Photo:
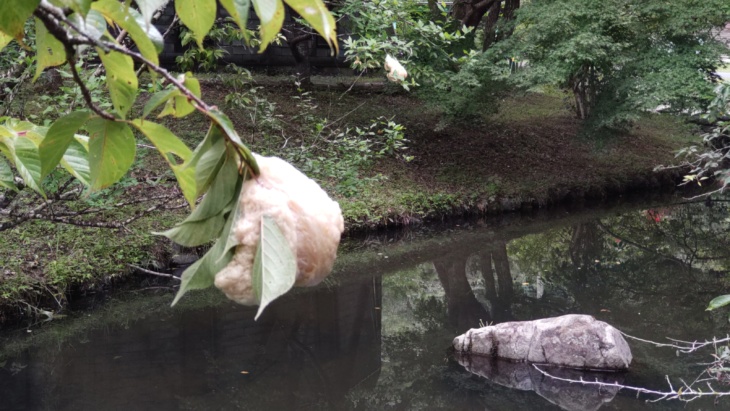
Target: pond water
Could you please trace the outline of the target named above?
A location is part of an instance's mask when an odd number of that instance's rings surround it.
[[[257,322],[253,320],[256,310],[223,301],[217,292],[188,293],[180,307],[168,308],[172,295],[149,290],[117,296],[96,311],[0,333],[0,410],[191,410],[230,409],[270,410],[307,409],[400,410],[463,409],[496,410],[591,410],[730,409],[730,400],[700,400],[687,404],[676,401],[645,402],[650,397],[623,390],[588,387],[557,382],[516,364],[459,361],[449,349],[452,339],[473,326],[515,320],[527,320],[572,313],[590,314],[615,326],[627,334],[656,341],[666,341],[666,337],[689,340],[726,336],[729,331],[727,311],[708,312],[703,309],[714,296],[726,293],[730,251],[729,213],[723,201],[671,205],[666,202],[618,209],[505,217],[375,235],[346,242],[333,275],[319,288],[298,291],[272,304]],[[696,379],[716,352],[710,347],[688,356],[629,339],[634,358],[630,372],[597,377],[604,382],[617,380],[627,385],[667,390],[666,375],[676,385]],[[595,379],[596,375],[573,373],[569,377]],[[717,382],[716,389],[730,389]]]

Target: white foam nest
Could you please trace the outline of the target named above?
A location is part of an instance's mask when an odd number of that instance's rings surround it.
[[[319,185],[281,158],[255,155],[261,174],[243,183],[239,200],[243,215],[232,227],[233,233],[239,244],[231,262],[215,276],[215,285],[230,299],[245,305],[254,305],[259,303],[252,286],[252,269],[261,231],[261,220],[265,214],[274,219],[287,241],[297,260],[297,270],[295,286],[313,286],[318,284],[330,273],[344,227],[344,223],[339,204],[331,199]]]

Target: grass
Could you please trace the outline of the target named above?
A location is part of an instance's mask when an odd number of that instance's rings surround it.
[[[696,130],[669,116],[648,114],[628,133],[585,139],[581,125],[574,117],[565,94],[557,90],[543,90],[539,93],[516,94],[502,100],[499,111],[468,123],[450,124],[444,128],[436,108],[389,87],[373,93],[370,88],[355,88],[348,94],[342,91],[351,84],[338,79],[319,84],[313,91],[297,90],[289,80],[260,78],[246,87],[270,86],[245,91],[262,102],[257,110],[226,107],[225,98],[231,89],[221,82],[221,76],[202,77],[204,99],[228,113],[243,140],[256,152],[275,154],[291,160],[320,178],[320,184],[340,203],[348,231],[405,224],[462,213],[477,213],[519,207],[523,202],[545,204],[556,201],[569,192],[605,192],[605,186],[629,187],[636,177],[650,174],[655,165],[672,163],[674,151],[696,139]],[[170,227],[184,216],[183,211],[164,211],[142,218],[124,230],[90,229],[32,221],[5,233],[0,248],[0,307],[19,307],[26,303],[50,308],[66,299],[73,290],[91,290],[106,286],[130,273],[128,264],[147,265],[153,261],[164,262],[171,252],[169,243],[149,233]],[[397,156],[373,157],[374,142],[362,150],[337,151],[337,135],[357,127],[366,128],[381,116],[405,126],[406,154],[414,157],[411,162]],[[136,181],[163,180],[170,175],[164,160],[152,149],[141,148],[130,177]],[[197,113],[181,119],[160,119],[191,148],[200,143],[209,126],[205,117]],[[120,191],[117,195],[148,196],[162,189],[171,189],[173,183],[138,187],[131,181],[129,191]],[[97,218],[114,221],[141,210],[139,206],[120,210],[112,209]],[[31,94],[26,101],[26,111],[36,107]],[[350,172],[354,178],[345,181],[335,176]],[[135,109],[140,110],[148,96],[141,96]],[[370,160],[361,160],[360,155],[372,156]],[[375,141],[380,133],[366,138]]]

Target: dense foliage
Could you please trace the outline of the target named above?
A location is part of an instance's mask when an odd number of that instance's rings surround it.
[[[706,1],[622,0],[544,0],[527,3],[517,11],[514,34],[492,50],[496,58],[514,58],[527,66],[513,77],[517,83],[529,86],[547,83],[570,89],[574,95],[576,114],[581,118],[593,118],[599,125],[618,126],[636,118],[639,112],[658,108],[674,112],[691,112],[705,107],[713,97],[714,72],[720,62],[720,55],[728,50],[716,39],[718,29],[730,19],[730,4],[723,0]]]

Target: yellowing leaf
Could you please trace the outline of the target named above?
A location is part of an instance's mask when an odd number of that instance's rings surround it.
[[[175,0],[175,10],[183,24],[191,30],[198,45],[202,49],[203,40],[214,24],[217,8],[216,0]]]
[[[174,97],[175,93],[179,94],[179,90],[175,88],[171,88],[157,92],[153,94],[145,105],[143,111],[142,117],[145,118],[153,111],[162,104],[166,103],[169,100]]]
[[[134,69],[133,60],[129,56],[113,51],[106,53],[98,49],[99,56],[106,70],[107,74],[106,79],[112,101],[116,111],[124,119],[135,101],[138,87],[138,79]]]
[[[321,0],[284,0],[288,5],[298,13],[326,40],[330,47],[338,50],[338,45],[336,33],[336,24],[334,18]]]
[[[166,102],[165,107],[157,117],[162,117],[171,114],[176,117],[179,118],[186,116],[196,110],[195,107],[190,101],[187,96],[183,95],[180,90],[175,89],[176,92],[172,93]],[[187,73],[178,77],[178,80],[182,82],[185,87],[189,90],[197,97],[201,97],[201,90],[199,82],[189,71]]]
[[[0,52],[2,51],[7,44],[9,44],[10,41],[12,41],[13,37],[4,33],[0,32]]]
[[[135,9],[128,7],[116,0],[99,0],[92,3],[92,9],[100,12],[108,19],[119,25],[122,29],[126,30],[143,56],[155,64],[159,64],[158,53],[162,51],[162,37],[153,25],[145,25],[143,18]]]
[[[281,0],[252,0],[255,11],[260,21],[260,37],[261,43],[260,48],[260,52],[263,52],[267,46],[269,44],[275,39],[282,27],[285,15],[285,9]]]
[[[62,43],[50,34],[42,22],[36,18],[35,21],[37,49],[37,59],[36,72],[33,78],[33,82],[38,78],[45,68],[57,66],[65,63],[66,59],[65,49]]]
[[[250,7],[251,5],[251,0],[219,0],[221,5],[226,9],[234,21],[239,27],[247,41],[248,37],[247,25]]]
[[[26,20],[31,16],[33,12],[39,4],[41,0],[3,0],[0,9],[0,31],[18,40],[22,40],[23,36],[23,28]]]

